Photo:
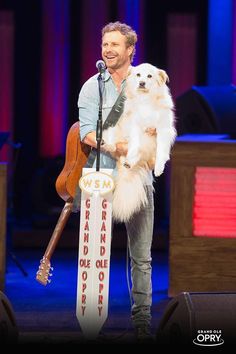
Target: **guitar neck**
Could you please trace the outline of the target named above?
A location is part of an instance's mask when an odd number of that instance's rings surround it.
[[[49,260],[50,260],[57,244],[63,231],[67,221],[72,211],[73,202],[66,202],[63,208],[57,223],[50,240],[45,252],[44,257]]]

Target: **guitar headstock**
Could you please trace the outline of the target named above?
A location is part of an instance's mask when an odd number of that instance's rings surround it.
[[[49,272],[53,270],[53,269],[51,266],[50,261],[45,257],[42,258],[44,259],[41,259],[39,268],[36,274],[36,280],[42,284],[46,286],[48,282],[49,284],[51,281],[49,278],[49,276],[52,276],[52,273]]]

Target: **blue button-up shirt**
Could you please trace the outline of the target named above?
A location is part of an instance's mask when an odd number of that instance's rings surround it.
[[[80,133],[81,141],[89,133],[96,130],[99,111],[99,107],[100,99],[99,95],[98,76],[100,74],[96,74],[86,81],[82,87],[79,95],[78,102],[79,113],[80,129]],[[103,75],[104,87],[103,95],[102,116],[102,121],[105,121],[112,108],[120,93],[117,89],[115,85],[109,72],[108,73],[107,69]],[[110,168],[114,169],[116,164],[115,160],[109,155],[105,153],[101,152],[100,159],[100,168]],[[124,79],[122,83],[122,88],[124,87],[125,81]]]

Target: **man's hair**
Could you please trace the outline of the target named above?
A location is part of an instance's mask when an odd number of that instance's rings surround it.
[[[104,35],[104,34],[110,32],[114,31],[118,31],[123,35],[126,37],[126,43],[127,47],[133,46],[134,48],[132,54],[130,55],[130,59],[132,63],[136,50],[135,45],[138,39],[137,36],[136,32],[128,25],[127,24],[116,21],[117,22],[112,22],[103,27],[102,32],[102,39]]]

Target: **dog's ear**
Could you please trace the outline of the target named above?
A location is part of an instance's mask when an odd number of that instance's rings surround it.
[[[131,65],[128,69],[127,76],[125,77],[129,77],[132,73],[133,68]]]
[[[166,71],[159,69],[158,70],[157,79],[158,83],[160,86],[169,82],[169,78],[166,72]]]
[[[127,78],[126,83],[125,92],[126,98],[132,99],[134,96],[132,88],[132,79],[131,75],[133,72],[133,68],[134,67],[130,66],[127,73],[126,80]]]

